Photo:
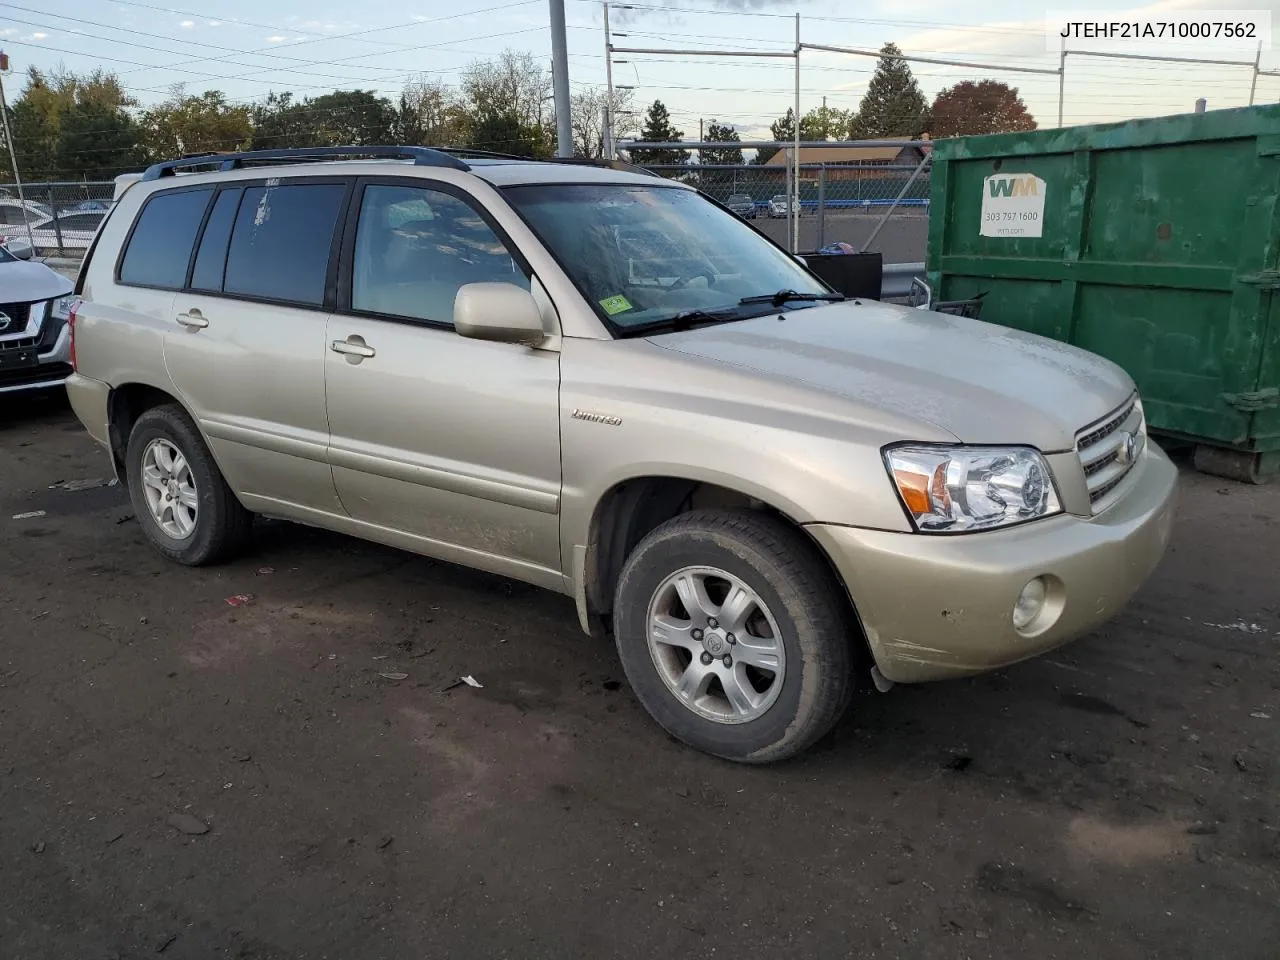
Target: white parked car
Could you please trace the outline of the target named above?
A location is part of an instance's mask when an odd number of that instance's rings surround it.
[[[790,216],[790,209],[788,205],[788,199],[786,195],[780,194],[772,197],[769,202],[768,216],[772,218],[783,218]],[[800,215],[804,216],[804,208],[802,203],[797,200],[799,208]]]
[[[72,282],[41,263],[28,262],[32,252],[25,241],[15,241],[12,245],[0,244],[0,393],[62,387],[72,369],[68,318],[72,289]]]
[[[0,199],[0,238],[33,242],[38,253],[55,254],[61,251],[83,251],[88,248],[105,214],[106,210],[64,210],[55,217],[47,204],[29,200]],[[28,222],[30,226],[30,237],[27,228]]]

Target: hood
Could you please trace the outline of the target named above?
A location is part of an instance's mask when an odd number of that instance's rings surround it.
[[[1118,408],[1136,389],[1128,375],[1112,362],[1070,345],[977,320],[886,304],[848,302],[794,310],[786,313],[650,338],[654,344],[688,355],[748,369],[768,378],[801,384],[865,408],[878,409],[932,425],[969,444],[1030,444],[1048,453],[1072,450],[1077,431]]]
[[[0,303],[26,303],[49,300],[70,294],[74,288],[70,280],[41,263],[28,261],[0,262]]]

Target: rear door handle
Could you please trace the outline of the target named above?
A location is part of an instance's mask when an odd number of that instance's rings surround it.
[[[373,358],[376,354],[376,350],[372,347],[363,342],[362,338],[352,337],[345,340],[335,340],[331,342],[331,350],[337,353],[360,358]]]
[[[194,308],[187,312],[178,314],[176,318],[179,323],[189,328],[196,329],[202,329],[209,326],[209,321],[203,317],[199,310]]]

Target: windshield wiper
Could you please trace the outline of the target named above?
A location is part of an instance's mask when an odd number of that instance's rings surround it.
[[[844,295],[833,293],[803,293],[788,289],[783,289],[771,294],[745,297],[739,300],[739,305],[762,304],[766,303],[778,308],[788,302],[815,301],[823,301],[838,302],[847,299]]]
[[[678,332],[688,330],[699,325],[721,323],[744,319],[743,312],[736,306],[727,308],[711,309],[691,309],[680,312],[671,317],[625,327],[620,335],[628,337],[657,332]]]

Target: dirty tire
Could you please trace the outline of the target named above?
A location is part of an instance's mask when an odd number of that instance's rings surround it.
[[[614,605],[614,632],[620,658],[633,691],[651,716],[672,736],[697,749],[732,761],[762,764],[786,759],[802,752],[830,730],[845,709],[853,692],[854,628],[842,588],[805,534],[774,516],[750,510],[702,510],[683,514],[657,527],[639,543],[626,561],[617,586]],[[649,650],[649,605],[661,583],[676,571],[693,566],[713,566],[740,579],[764,601],[778,626],[786,658],[781,689],[775,702],[759,717],[739,723],[723,723],[700,716],[678,699],[664,681]]]
[[[217,563],[231,558],[245,545],[251,533],[252,515],[243,507],[227,485],[200,433],[184,409],[175,403],[150,408],[138,418],[130,434],[125,460],[130,496],[137,520],[150,541],[163,555],[181,564],[195,566]],[[195,526],[188,536],[179,539],[165,532],[153,516],[143,491],[142,468],[143,455],[150,443],[158,438],[175,446],[186,460],[195,484],[198,501]]]

